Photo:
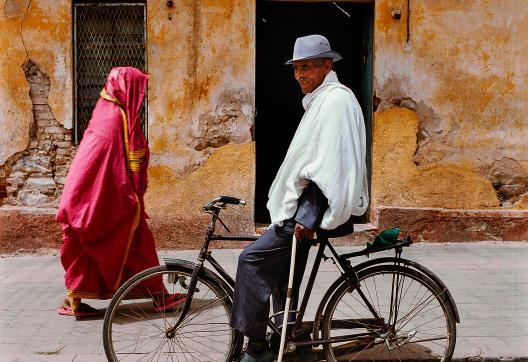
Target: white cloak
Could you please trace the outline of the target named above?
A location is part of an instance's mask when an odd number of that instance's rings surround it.
[[[333,229],[344,223],[353,215],[363,215],[368,205],[367,175],[365,162],[366,150],[366,140],[364,120],[360,106],[352,91],[338,81],[336,73],[331,71],[320,86],[303,98],[303,105],[305,112],[268,194],[269,199],[267,205],[273,224],[280,224],[293,216],[297,208],[297,202],[303,191],[310,181],[315,182],[328,200],[329,206],[324,215],[320,227],[329,230]]]

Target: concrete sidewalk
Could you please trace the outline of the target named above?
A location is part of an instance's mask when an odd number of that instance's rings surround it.
[[[528,243],[522,242],[485,243],[441,244],[416,244],[404,250],[403,256],[419,262],[433,271],[447,284],[458,306],[461,322],[457,327],[458,338],[454,356],[456,360],[517,361],[528,361]],[[81,321],[58,315],[56,309],[64,296],[63,272],[58,255],[33,255],[1,256],[0,261],[0,361],[91,361],[106,361],[102,344],[102,319]],[[329,261],[322,265],[315,287],[319,295],[337,275],[334,267]],[[214,256],[233,274],[239,249],[214,250]],[[167,256],[194,259],[198,251],[166,251],[160,253],[160,258]],[[89,301],[93,307],[106,308],[108,301]],[[341,251],[357,250],[357,247],[339,247]],[[357,263],[366,259],[359,258],[352,261]]]

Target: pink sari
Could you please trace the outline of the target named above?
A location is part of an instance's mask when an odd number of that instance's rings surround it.
[[[110,298],[123,282],[135,274],[147,268],[159,265],[153,236],[147,225],[143,199],[147,186],[147,172],[149,153],[147,141],[140,127],[139,111],[145,96],[148,76],[133,67],[113,68],[94,110],[88,127],[69,170],[56,218],[62,225],[64,242],[60,250],[62,264],[65,270],[65,282],[69,298],[81,298],[104,299]],[[156,285],[147,285],[151,291],[163,293],[163,286],[160,278]]]

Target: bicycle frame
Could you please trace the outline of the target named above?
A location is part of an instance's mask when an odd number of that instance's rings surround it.
[[[325,305],[332,295],[331,287],[324,296],[318,308],[314,321],[308,322],[302,322],[304,317],[319,268],[322,260],[332,259],[339,269],[342,276],[355,284],[359,282],[357,271],[361,269],[353,267],[349,259],[353,257],[365,255],[385,250],[395,249],[396,256],[392,258],[383,258],[379,260],[385,263],[389,261],[396,265],[400,264],[402,247],[410,245],[412,241],[408,238],[393,245],[373,248],[366,248],[361,251],[343,254],[339,254],[326,238],[312,241],[319,244],[318,249],[303,296],[298,310],[292,310],[296,315],[293,327],[287,336],[290,341],[298,336],[309,326],[313,333],[313,340],[302,340],[294,342],[296,346],[312,346],[345,341],[353,339],[357,340],[370,338],[371,334],[363,333],[336,337],[324,340],[319,337],[320,325]],[[209,262],[218,275],[223,279],[226,293],[231,299],[236,280],[231,277],[212,255],[209,249],[210,242],[218,240],[227,241],[256,241],[260,236],[230,236],[214,234],[216,222],[220,221],[225,228],[229,230],[219,217],[220,207],[206,212],[212,215],[211,220],[205,232],[203,244],[194,267],[188,289],[188,293],[179,318],[171,330],[175,330],[185,317],[190,307],[197,281],[197,276],[204,267],[204,261]],[[368,318],[357,322],[366,325],[379,326],[382,319],[364,294],[359,286],[356,290],[372,314],[372,318]],[[396,302],[393,296],[398,294],[398,280],[395,280],[391,293],[391,306]],[[269,318],[268,325],[273,332],[280,336],[279,327]],[[327,247],[332,256],[327,257],[324,253]],[[391,313],[391,320],[395,321],[398,316]],[[288,323],[288,316],[283,316],[283,321]],[[438,278],[429,272],[433,279],[437,282]],[[377,259],[372,259],[369,264],[374,264]],[[397,311],[397,306],[393,306],[392,311]],[[278,312],[275,316],[285,312]],[[456,310],[456,316],[458,321],[458,314]],[[452,295],[448,294],[449,299]]]
[[[452,357],[456,342],[456,322],[460,322],[456,305],[447,288],[435,274],[416,262],[402,258],[402,248],[413,243],[410,239],[398,241],[399,228],[383,230],[362,250],[351,252],[336,250],[321,230],[318,240],[301,240],[305,247],[315,246],[315,259],[302,284],[307,286],[291,313],[282,310],[267,319],[268,334],[266,343],[273,353],[286,338],[286,351],[294,361],[340,360],[360,357],[364,360],[382,354],[398,359],[401,353],[409,356],[440,357],[446,362]],[[261,237],[256,235],[233,236],[219,216],[221,210],[229,204],[244,205],[245,201],[229,196],[219,196],[205,205],[202,209],[212,216],[206,227],[201,247],[195,260],[165,258],[165,265],[150,268],[132,277],[114,295],[105,315],[103,332],[105,352],[109,360],[120,360],[123,355],[143,358],[148,355],[160,357],[164,354],[180,353],[187,360],[187,354],[193,360],[202,360],[204,355],[209,360],[231,360],[240,356],[245,338],[239,331],[230,327],[236,281],[213,256],[210,247],[212,241],[253,241]],[[324,280],[324,284],[337,274],[320,275],[321,261],[328,260],[335,265],[339,273],[333,283],[319,287],[314,282]],[[160,301],[157,295],[160,277],[168,295],[179,297],[173,302]],[[369,255],[384,250],[394,250],[396,255],[380,255],[367,260],[349,260],[353,257]],[[228,231],[214,230],[218,220]],[[311,294],[320,291],[324,293],[321,301]],[[301,285],[296,284],[292,286],[296,292]],[[188,346],[201,345],[196,349]]]
[[[228,274],[214,258],[209,250],[210,242],[214,240],[226,240],[249,241],[258,239],[258,236],[231,236],[215,235],[214,232],[217,221],[220,221],[224,227],[228,230],[226,226],[219,217],[219,213],[221,209],[217,207],[211,210],[205,210],[203,211],[212,215],[211,220],[205,231],[204,240],[197,259],[198,262],[195,265],[188,288],[187,298],[182,307],[181,313],[176,323],[168,332],[174,332],[186,316],[189,311],[197,281],[197,276],[204,267],[204,262],[207,260],[224,280],[232,290],[225,290],[231,298],[235,282],[233,278]]]
[[[371,335],[362,334],[358,334],[338,337],[327,340],[317,338],[319,330],[320,320],[322,316],[322,308],[329,298],[331,294],[326,294],[321,302],[313,322],[303,322],[303,318],[306,310],[320,265],[322,260],[332,258],[339,265],[342,276],[349,280],[355,284],[359,281],[356,271],[348,259],[350,257],[368,254],[366,251],[340,255],[329,242],[327,238],[313,241],[319,243],[319,247],[315,259],[299,309],[291,312],[298,312],[292,330],[289,335],[290,339],[297,337],[303,330],[302,326],[308,324],[312,324],[313,339],[310,341],[303,341],[295,342],[296,346],[313,346],[349,340],[350,338],[359,339],[369,338]],[[367,321],[360,321],[364,324],[369,323],[377,326],[381,318],[366,296],[362,292],[361,288],[358,288],[358,293],[371,313],[373,317]],[[327,246],[332,255],[331,257],[325,257],[324,252]],[[268,323],[274,332],[279,334],[278,330],[273,323]],[[398,246],[397,256],[396,261],[401,253],[401,246]],[[369,252],[381,251],[381,247]],[[391,247],[386,250],[394,248]],[[283,317],[283,320],[287,319]]]

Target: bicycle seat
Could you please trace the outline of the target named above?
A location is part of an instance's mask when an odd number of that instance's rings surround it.
[[[317,234],[318,238],[323,238],[325,239],[330,238],[334,238],[343,237],[353,233],[354,231],[354,223],[358,220],[358,216],[351,216],[345,223],[332,230],[318,229]]]
[[[245,205],[247,203],[243,200],[235,197],[230,196],[226,196],[222,195],[224,196],[219,196],[214,199],[210,201],[205,205],[203,207],[204,210],[210,210],[214,208],[223,207],[227,204],[241,205]]]

